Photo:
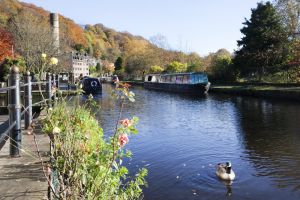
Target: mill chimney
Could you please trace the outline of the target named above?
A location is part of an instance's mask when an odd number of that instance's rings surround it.
[[[54,48],[57,49],[57,53],[59,49],[59,17],[58,13],[50,13],[50,21],[52,33],[53,43]]]

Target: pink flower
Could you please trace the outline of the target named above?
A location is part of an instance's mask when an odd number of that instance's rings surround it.
[[[128,127],[132,125],[132,122],[128,119],[123,119],[125,120],[121,120],[120,122],[124,127]]]
[[[119,145],[122,147],[129,142],[128,135],[126,134],[121,134],[123,135],[119,135]]]

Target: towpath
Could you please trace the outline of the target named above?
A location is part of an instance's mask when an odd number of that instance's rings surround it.
[[[1,148],[0,153],[0,178],[1,182],[0,187],[0,200],[9,199],[7,200],[14,199],[30,200],[35,199],[47,199],[47,182],[43,172],[43,169],[34,140],[33,134],[28,134],[28,131],[22,131],[22,146],[21,157],[13,158],[9,156],[9,141]],[[41,129],[38,124],[34,131],[36,136],[36,140],[43,160],[46,162],[49,160],[49,139],[47,135],[42,134]],[[9,126],[4,123],[9,117],[5,115],[0,115],[0,134]]]

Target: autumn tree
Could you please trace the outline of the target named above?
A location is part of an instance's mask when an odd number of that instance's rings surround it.
[[[108,61],[104,60],[103,62],[102,60],[102,69],[105,73],[112,74],[114,74],[112,73],[116,70],[115,69],[114,63],[112,63]]]
[[[11,57],[12,55],[12,51],[13,45],[12,38],[11,34],[7,31],[3,29],[0,28],[0,63],[7,57]]]
[[[40,54],[45,53],[49,57],[57,57],[58,49],[54,48],[53,41],[51,34],[50,27],[47,20],[46,20],[41,16],[35,15],[29,11],[22,10],[19,14],[13,17],[9,22],[9,29],[13,36],[15,41],[15,48],[18,53],[24,58],[26,65],[26,69],[36,74],[40,73],[41,66],[43,61]],[[46,66],[45,71],[53,70],[50,66]]]
[[[278,13],[281,17],[281,19],[290,37],[294,39],[297,38],[299,39],[300,35],[300,1],[298,0],[274,0],[275,8],[277,9]]]
[[[291,77],[294,76],[291,74],[296,74],[296,78],[298,76],[300,65],[300,1],[298,0],[275,0],[274,3],[277,10],[287,31],[289,40],[289,44],[290,44],[287,49],[289,55],[288,60],[284,68],[285,72]]]
[[[88,47],[84,32],[84,31],[81,26],[77,25],[75,22],[70,19],[64,17],[60,15],[59,14],[60,38],[60,49],[62,52],[65,51],[71,51],[76,44],[78,44],[82,45],[83,52]],[[48,21],[47,19],[49,15],[43,16],[46,23],[44,27],[48,27]]]
[[[258,3],[257,8],[253,9],[250,20],[245,20],[247,21],[242,24],[246,25],[241,29],[241,33],[245,36],[240,40],[238,42],[239,49],[235,53],[236,55],[234,59],[234,63],[240,71],[242,75],[246,76],[253,73],[257,74],[260,80],[265,73],[271,73],[274,71],[280,69],[278,68],[284,61],[285,57],[284,53],[287,42],[287,36],[283,26],[282,25],[279,17],[275,9],[270,2],[266,3]]]
[[[143,39],[127,39],[127,41],[124,45],[124,49],[125,53],[124,56],[125,64],[124,62],[125,67],[125,71],[127,74],[128,79],[141,78],[146,70],[147,72],[151,66],[156,64],[151,54],[151,47],[148,41],[147,41]]]

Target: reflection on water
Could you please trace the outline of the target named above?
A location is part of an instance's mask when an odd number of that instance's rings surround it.
[[[300,139],[299,128],[300,117],[299,112],[299,107],[289,103],[275,103],[259,100],[252,100],[251,107],[248,102],[242,99],[238,99],[237,103],[237,107],[240,111],[242,119],[241,122],[241,126],[244,130],[242,136],[246,152],[245,157],[251,160],[257,171],[255,176],[265,176],[271,178],[275,186],[282,188],[290,188],[295,191],[300,190],[300,175],[299,171],[300,163],[300,147],[299,143]]]
[[[197,199],[300,199],[300,137],[299,133],[300,127],[300,104],[295,102],[280,102],[250,98],[234,97],[210,94],[203,97],[188,97],[172,94],[145,90],[139,86],[133,89],[136,95],[136,102],[132,104],[127,104],[122,118],[136,116],[140,119],[138,126],[139,132],[138,136],[131,136],[127,146],[133,153],[133,159],[125,162],[131,171],[146,166],[149,171],[148,180],[149,187],[144,190],[145,199],[149,200],[156,199],[166,200],[177,199],[184,200]],[[118,114],[118,105],[110,97],[110,85],[103,85],[103,96],[97,100],[102,109],[97,110],[97,116],[106,135],[110,135],[113,131]],[[215,176],[215,164],[231,160],[237,178],[231,183],[222,182]]]

